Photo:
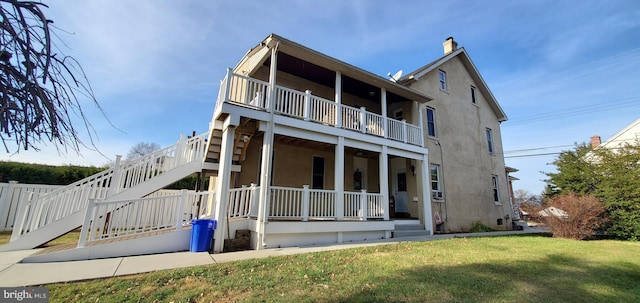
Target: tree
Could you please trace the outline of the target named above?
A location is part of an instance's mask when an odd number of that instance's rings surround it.
[[[592,150],[585,145],[577,146],[574,151],[563,152],[554,163],[557,167],[557,173],[547,173],[547,194],[551,195],[564,194],[570,192],[574,192],[579,195],[592,195],[603,201],[607,217],[609,221],[605,227],[607,232],[615,238],[631,240],[640,240],[640,144],[631,145],[627,144],[614,149],[598,148]]]
[[[142,142],[135,144],[130,150],[127,155],[126,159],[128,160],[142,157],[143,156],[147,155],[161,148],[157,143],[153,143]]]
[[[517,204],[520,205],[526,204],[539,205],[543,202],[540,196],[531,194],[529,191],[522,189],[518,189],[514,191],[514,199]]]
[[[544,173],[550,178],[544,181],[547,183],[545,192],[545,197],[552,197],[561,194],[566,194],[570,192],[586,195],[593,193],[596,187],[595,183],[597,178],[594,174],[594,165],[588,160],[586,156],[591,150],[589,146],[585,144],[576,145],[575,150],[563,151],[553,163],[556,167],[558,173]]]
[[[53,25],[53,21],[47,19],[43,11],[47,6],[40,2],[9,0],[0,0],[0,67],[2,74],[0,81],[0,136],[6,151],[10,152],[14,145],[17,152],[22,149],[27,150],[31,148],[38,150],[38,146],[46,142],[51,142],[59,149],[79,151],[80,146],[86,146],[78,130],[73,124],[74,119],[79,119],[87,133],[92,147],[95,133],[80,104],[80,97],[88,99],[104,114],[94,95],[84,71],[76,60],[59,52],[57,37]]]

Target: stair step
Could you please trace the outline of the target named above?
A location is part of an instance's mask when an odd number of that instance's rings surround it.
[[[430,231],[426,230],[397,230],[392,232],[392,238],[409,237],[429,236],[430,235]]]
[[[425,226],[422,224],[403,224],[401,225],[395,225],[395,230],[398,231],[399,231],[418,230],[423,231],[425,230]]]

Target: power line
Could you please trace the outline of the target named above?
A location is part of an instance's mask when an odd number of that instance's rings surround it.
[[[504,156],[504,158],[514,158],[533,157],[544,156],[559,155],[563,153],[561,152],[554,152],[552,153],[546,153],[530,154],[520,155],[508,156]]]
[[[607,102],[607,101],[598,104],[590,105],[582,105],[578,107],[570,108],[563,110],[538,114],[521,119],[515,119],[508,122],[510,123],[505,123],[505,126],[508,126],[548,120],[557,119],[578,115],[588,114],[590,113],[608,111],[621,108],[640,106],[640,96],[635,96],[631,97]]]

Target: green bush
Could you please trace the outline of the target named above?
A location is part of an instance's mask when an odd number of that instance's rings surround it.
[[[476,221],[472,223],[472,227],[470,231],[471,232],[477,233],[478,232],[488,232],[497,231],[497,230],[492,228],[485,225],[480,221]]]
[[[106,167],[89,167],[66,165],[68,166],[58,166],[35,164],[22,163],[16,162],[0,161],[0,182],[16,181],[25,184],[67,185],[93,175],[106,169]]]

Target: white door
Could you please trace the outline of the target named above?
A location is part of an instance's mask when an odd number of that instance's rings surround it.
[[[408,205],[407,182],[406,173],[406,169],[401,170],[395,170],[393,174],[392,187],[393,194],[395,202],[395,211],[396,213],[400,212],[409,213]]]

